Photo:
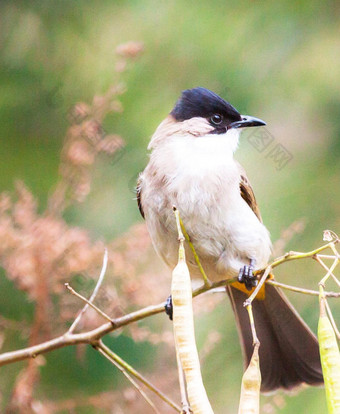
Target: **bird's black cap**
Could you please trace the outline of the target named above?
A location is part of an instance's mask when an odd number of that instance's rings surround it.
[[[233,106],[213,92],[202,87],[196,87],[198,88],[188,89],[183,91],[181,96],[176,103],[171,113],[172,116],[178,121],[182,121],[196,117],[210,118],[212,116],[216,114],[222,115],[225,120],[229,123],[241,120],[241,117],[239,113]]]
[[[260,119],[249,116],[241,116],[239,112],[229,103],[211,91],[201,87],[184,90],[181,96],[170,114],[174,117],[176,121],[181,122],[196,117],[206,118],[213,128],[210,133],[213,134],[222,134],[231,128],[239,128],[261,126],[266,125],[266,123]]]

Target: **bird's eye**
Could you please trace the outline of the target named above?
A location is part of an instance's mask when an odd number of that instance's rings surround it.
[[[222,115],[218,114],[215,114],[211,116],[210,121],[212,124],[216,125],[220,125],[222,123],[223,119]]]

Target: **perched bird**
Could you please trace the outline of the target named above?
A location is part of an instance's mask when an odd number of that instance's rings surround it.
[[[172,208],[176,206],[179,211],[186,230],[197,252],[203,267],[209,278],[214,281],[237,277],[239,281],[226,287],[235,316],[246,366],[249,362],[253,351],[251,330],[247,312],[243,304],[254,288],[256,281],[252,271],[266,266],[271,252],[270,236],[262,221],[259,209],[252,188],[244,170],[238,162],[234,160],[233,155],[238,145],[240,129],[247,127],[259,127],[266,124],[261,120],[253,117],[241,115],[232,105],[214,93],[201,87],[183,91],[181,96],[170,113],[157,128],[147,149],[151,150],[149,163],[139,178],[137,189],[137,198],[140,211],[145,220],[155,250],[172,269],[176,266],[178,255],[177,229]],[[261,343],[259,351],[262,380],[261,391],[268,392],[279,388],[291,389],[302,383],[321,385],[323,380],[317,339],[281,291],[267,283],[253,303],[253,310],[257,334]],[[192,277],[202,277],[190,249],[186,246],[187,261]]]

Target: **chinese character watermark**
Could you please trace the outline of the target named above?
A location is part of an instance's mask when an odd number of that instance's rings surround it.
[[[282,170],[293,158],[292,153],[284,146],[276,141],[273,135],[265,128],[255,128],[247,137],[248,141],[259,153],[263,153],[267,159],[271,160],[274,163],[276,170]]]

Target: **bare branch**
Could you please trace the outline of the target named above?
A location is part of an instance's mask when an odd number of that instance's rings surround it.
[[[61,348],[72,345],[81,344],[89,344],[96,345],[99,339],[109,333],[122,327],[159,313],[164,311],[165,302],[149,306],[114,319],[107,323],[103,324],[97,328],[83,333],[73,333],[68,332],[52,340],[19,350],[4,353],[0,355],[0,366],[35,357],[40,354],[46,353]],[[337,243],[338,239],[308,253],[291,252],[273,261],[269,266],[275,267],[286,261],[308,258],[315,258],[318,253],[332,247],[332,243]],[[209,291],[213,291],[228,284],[235,282],[236,278],[211,283],[211,286],[203,285],[193,291],[193,297],[195,297]],[[318,296],[320,292],[288,285],[269,279],[266,283],[285,289],[299,293]],[[340,297],[340,292],[324,292],[325,297]],[[266,269],[256,272],[259,275],[263,274]]]
[[[292,291],[298,293],[314,296],[319,296],[319,292],[315,290],[306,289],[285,284],[282,283],[272,279],[270,279],[265,282],[267,283],[274,286],[279,287],[286,290]],[[326,297],[333,297],[335,298],[340,297],[340,292],[326,292],[324,293]]]
[[[164,312],[165,301],[159,304],[150,306],[115,319],[112,322],[106,323],[95,329],[84,333],[67,333],[49,341],[40,344],[15,351],[4,353],[0,355],[0,366],[26,359],[34,358],[40,354],[45,353],[71,345],[82,344],[96,344],[99,339],[109,333],[117,329],[150,316]]]

